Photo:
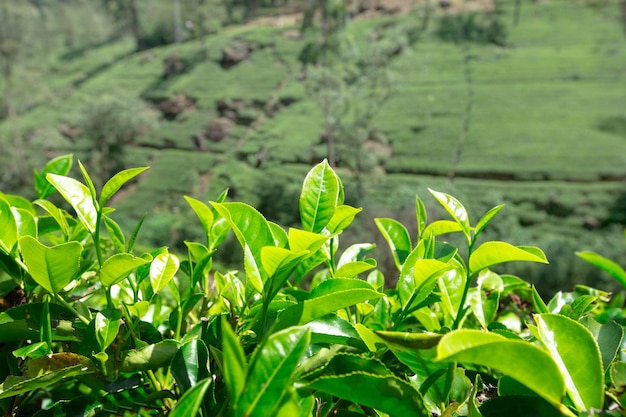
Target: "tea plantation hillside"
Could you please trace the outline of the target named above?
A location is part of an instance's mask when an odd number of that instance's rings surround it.
[[[226,187],[233,198],[250,203],[272,219],[287,223],[296,221],[301,180],[312,165],[329,156],[329,137],[334,138],[336,167],[346,180],[346,201],[372,209],[363,213],[355,230],[375,230],[371,217],[390,216],[414,225],[415,194],[426,195],[428,187],[453,194],[466,203],[474,220],[495,204],[507,203],[498,225],[484,233],[486,238],[541,246],[551,263],[546,267],[512,265],[509,271],[531,277],[544,292],[583,282],[612,289],[609,279],[575,257],[574,251],[590,248],[626,265],[626,38],[618,1],[593,6],[569,1],[523,2],[516,22],[514,0],[487,2],[471,13],[454,0],[448,9],[434,4],[429,16],[423,2],[380,2],[379,7],[353,11],[339,42],[345,56],[326,73],[310,63],[312,46],[319,45],[319,29],[300,34],[300,14],[276,9],[276,15],[214,30],[211,34],[137,52],[131,37],[121,37],[48,55],[47,62],[25,64],[14,85],[21,103],[17,117],[0,120],[0,140],[4,149],[24,146],[21,169],[37,167],[50,156],[71,152],[104,179],[121,167],[152,166],[116,203],[119,223],[132,226],[145,212],[149,213],[140,240],[181,247],[184,239],[202,233],[182,196],[189,195],[204,201],[216,198]],[[2,166],[18,169],[15,152],[0,155]],[[4,192],[18,192],[19,183],[4,176]],[[106,148],[109,138],[115,138],[115,147]],[[381,239],[379,252],[386,253]]]

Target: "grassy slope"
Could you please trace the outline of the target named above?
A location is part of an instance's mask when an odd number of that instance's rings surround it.
[[[465,200],[476,218],[489,205],[509,201],[509,234],[520,234],[521,243],[559,243],[559,238],[570,234],[581,243],[605,239],[598,234],[586,234],[582,226],[587,217],[606,218],[617,193],[626,193],[623,181],[600,182],[603,178],[626,176],[626,139],[623,134],[602,132],[597,126],[607,117],[625,117],[626,99],[626,40],[617,21],[617,8],[599,13],[571,2],[555,1],[545,4],[525,4],[520,25],[510,26],[511,10],[504,8],[510,46],[469,45],[469,49],[441,42],[429,31],[412,49],[396,58],[391,65],[396,81],[396,92],[376,121],[391,145],[393,156],[383,163],[387,176],[371,175],[364,178],[366,193],[363,204],[391,207],[399,216],[410,205],[416,192],[425,197],[427,187],[453,192]],[[105,91],[118,91],[152,100],[184,94],[198,99],[196,107],[161,125],[126,151],[129,166],[151,164],[152,168],[129,197],[119,203],[122,215],[134,217],[153,210],[174,210],[183,204],[182,194],[192,194],[203,199],[213,198],[227,186],[233,196],[269,210],[296,212],[298,186],[311,162],[319,158],[320,113],[298,77],[300,66],[296,58],[305,41],[284,36],[286,28],[248,26],[229,28],[204,40],[169,46],[131,55],[132,43],[127,40],[95,48],[69,60],[59,60],[48,78],[49,89],[62,93],[62,97],[22,115],[21,122],[25,130],[36,128],[51,132],[81,109],[84,100],[96,98]],[[251,127],[237,126],[228,138],[218,143],[207,143],[204,153],[195,149],[193,138],[217,118],[216,101],[226,98],[266,103],[286,98],[296,101],[270,117],[261,115]],[[468,90],[462,61],[469,51],[473,98],[469,129],[453,183],[446,179],[458,147]],[[258,43],[250,59],[226,71],[218,65],[222,49],[238,36]],[[192,65],[182,76],[163,78],[163,59],[174,53]],[[354,21],[350,27],[357,44],[364,45],[362,36],[379,26],[383,20]],[[268,159],[260,168],[252,168],[253,155],[266,148]],[[414,15],[394,19],[397,25],[408,24]],[[572,253],[558,253],[565,263],[572,263]],[[202,60],[201,47],[207,47],[208,60]],[[0,134],[9,128],[0,124]],[[510,178],[500,182],[488,178]]]

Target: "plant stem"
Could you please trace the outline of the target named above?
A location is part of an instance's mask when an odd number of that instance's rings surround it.
[[[59,295],[55,293],[56,300],[66,308],[69,310],[77,317],[86,325],[90,324],[90,320],[83,316],[72,306],[64,299]]]

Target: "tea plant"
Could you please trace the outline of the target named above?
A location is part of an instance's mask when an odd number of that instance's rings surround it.
[[[203,231],[203,242],[185,241],[187,253],[173,254],[164,246],[144,253],[135,248],[143,220],[129,233],[114,220],[113,195],[147,168],[134,168],[117,173],[98,190],[80,162],[82,182],[68,176],[73,158],[67,155],[50,161],[41,173],[35,172],[36,201],[0,193],[0,346],[0,409],[6,415],[54,415],[289,416],[369,416],[622,415],[625,397],[626,363],[622,361],[623,316],[606,313],[623,308],[623,299],[591,288],[579,287],[575,293],[560,293],[546,304],[532,286],[520,278],[496,273],[499,264],[516,261],[548,263],[540,248],[478,239],[503,206],[494,207],[473,224],[462,204],[452,196],[430,190],[451,219],[429,222],[423,201],[416,197],[417,236],[411,236],[406,227],[394,219],[380,218],[374,221],[388,244],[397,270],[397,285],[390,289],[371,254],[375,245],[366,242],[343,248],[339,240],[361,209],[345,205],[342,181],[325,161],[312,168],[304,180],[299,201],[301,227],[285,229],[245,203],[227,201],[227,191],[209,203],[186,197]],[[212,263],[227,235],[233,232],[243,252],[242,270],[216,270]],[[453,233],[462,235],[463,247],[456,247],[443,239]],[[58,192],[68,206],[55,205],[49,198]]]

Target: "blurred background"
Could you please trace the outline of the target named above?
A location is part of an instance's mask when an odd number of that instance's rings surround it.
[[[626,0],[0,0],[0,191],[34,198],[31,173],[57,155],[73,153],[100,184],[120,169],[148,165],[152,167],[115,199],[116,220],[130,229],[144,213],[149,213],[138,239],[145,245],[184,248],[184,239],[201,239],[201,227],[182,197],[187,194],[208,202],[228,187],[230,197],[256,206],[266,217],[285,226],[298,224],[298,198],[303,178],[312,165],[327,157],[344,181],[347,203],[365,208],[342,242],[376,242],[380,268],[393,278],[393,264],[373,222],[373,217],[393,217],[415,230],[415,194],[425,200],[431,219],[446,217],[426,188],[453,194],[466,205],[474,222],[493,205],[507,204],[485,233],[485,238],[541,246],[551,262],[549,266],[509,265],[505,271],[535,282],[541,293],[568,290],[580,282],[606,290],[617,289],[609,277],[574,256],[576,250],[594,250],[626,266]],[[220,255],[227,265],[241,250],[234,246]]]

